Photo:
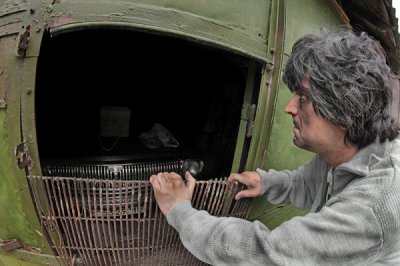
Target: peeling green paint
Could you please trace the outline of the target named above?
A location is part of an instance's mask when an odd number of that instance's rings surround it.
[[[62,27],[69,28],[90,25],[90,27],[107,24],[125,28],[130,27],[138,30],[142,30],[185,38],[245,54],[263,61],[266,53],[266,45],[267,23],[269,11],[269,1],[257,1],[258,5],[250,5],[245,1],[209,1],[191,1],[175,1],[162,2],[162,6],[156,5],[157,1],[129,1],[96,1],[95,5],[91,2],[62,1],[59,5],[53,5],[52,10],[47,18],[49,27]],[[213,14],[206,11],[213,5],[215,10],[220,9]]]
[[[24,169],[18,168],[14,154],[15,147],[22,142],[21,135],[20,104],[21,100],[19,95],[22,91],[22,80],[24,80],[24,59],[16,57],[16,53],[19,37],[15,34],[6,35],[0,36],[0,67],[1,71],[0,82],[0,95],[7,104],[6,108],[0,109],[0,211],[0,239],[17,239],[25,245],[33,247],[47,253],[51,253],[47,241],[43,236],[33,204]],[[10,32],[22,32],[25,28],[19,28],[22,24],[20,19],[16,19],[14,24],[8,24]],[[28,7],[24,7],[12,11],[14,15],[20,16]],[[11,8],[4,4],[1,8]],[[15,31],[18,27],[20,31]]]

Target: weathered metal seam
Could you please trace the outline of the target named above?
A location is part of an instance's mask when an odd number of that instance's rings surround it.
[[[271,88],[270,92],[272,92],[271,104],[270,103],[271,109],[270,117],[267,130],[267,138],[263,155],[259,167],[261,167],[265,162],[268,149],[270,142],[272,127],[275,117],[277,102],[277,98],[279,87],[279,81],[281,77],[280,73],[282,68],[283,57],[284,43],[285,36],[286,14],[286,0],[277,0],[279,1],[277,22],[275,36],[276,43],[275,44],[275,51],[273,54],[273,58],[274,66],[272,72],[270,88],[275,87],[273,93]]]
[[[141,31],[148,31],[158,33],[162,33],[168,36],[178,36],[195,41],[211,45],[215,47],[220,48],[241,54],[254,59],[261,62],[268,63],[272,62],[265,57],[266,56],[262,56],[260,51],[251,52],[247,49],[237,47],[223,42],[217,41],[214,39],[203,37],[196,34],[190,34],[190,33],[156,26],[152,26],[143,24],[138,24],[126,22],[86,22],[82,23],[73,23],[52,28],[50,30],[51,35],[54,37],[60,34],[81,30],[97,28],[113,28],[120,27],[125,29],[129,29],[129,28]]]
[[[273,10],[271,14],[268,47],[270,54],[266,56],[271,57],[273,64],[266,64],[262,78],[258,105],[257,106],[256,125],[256,129],[252,141],[249,154],[250,154],[246,165],[246,170],[252,170],[263,165],[263,161],[269,142],[272,125],[270,124],[274,111],[276,99],[276,93],[280,76],[278,72],[280,69],[283,45],[277,39],[284,34],[284,28],[280,29],[279,26],[283,18],[283,24],[285,17],[285,0],[273,0],[271,5]],[[277,45],[282,45],[282,47],[277,47]],[[282,29],[283,32],[277,32]],[[283,12],[281,9],[283,4]],[[279,56],[275,55],[279,52]]]

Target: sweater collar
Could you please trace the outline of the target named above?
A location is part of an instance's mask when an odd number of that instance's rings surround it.
[[[368,175],[371,166],[382,159],[385,158],[390,149],[392,143],[387,140],[385,142],[381,143],[377,140],[359,151],[354,155],[352,159],[340,165],[334,170],[331,172],[331,179],[326,181],[331,184],[331,194],[335,195],[344,189],[350,182],[356,178],[364,177]]]
[[[334,171],[336,175],[348,174],[349,172],[361,177],[368,175],[370,166],[372,164],[379,161],[386,156],[391,145],[391,141],[387,140],[382,143],[379,142],[379,138],[376,141],[368,145],[360,150],[348,161],[338,166]]]

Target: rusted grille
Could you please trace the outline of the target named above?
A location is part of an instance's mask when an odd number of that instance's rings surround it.
[[[68,265],[198,265],[203,264],[187,252],[180,242],[179,237],[175,230],[169,226],[156,204],[150,182],[145,180],[120,180],[38,176],[28,176],[39,215],[40,220],[50,239],[52,247],[59,256],[61,264]],[[233,216],[243,218],[247,216],[249,200],[234,201],[233,196],[242,188],[239,184],[227,189],[225,178],[206,181],[197,181],[192,201],[194,207],[201,210],[207,210],[210,214],[218,216]]]

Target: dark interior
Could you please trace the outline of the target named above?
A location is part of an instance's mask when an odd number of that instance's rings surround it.
[[[203,179],[227,175],[231,169],[237,136],[246,81],[248,59],[218,49],[176,38],[125,30],[95,29],[67,33],[52,37],[47,32],[43,40],[37,70],[36,103],[36,117],[39,151],[42,165],[48,161],[61,160],[76,161],[82,163],[93,161],[101,162],[144,161],[196,157],[204,161]],[[103,106],[110,106],[130,108],[129,137],[100,137],[100,111]],[[162,124],[178,141],[180,145],[176,148],[160,146],[156,148],[150,148],[143,144],[139,136],[142,132],[149,132],[155,123]]]

